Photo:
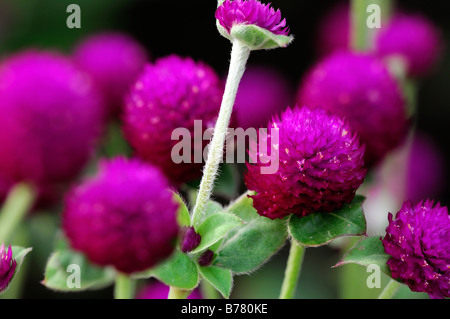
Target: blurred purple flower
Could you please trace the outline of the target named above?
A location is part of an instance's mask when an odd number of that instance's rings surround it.
[[[154,281],[146,286],[138,292],[136,299],[167,299],[169,293],[170,287],[158,281]],[[203,299],[199,289],[195,289],[186,299]]]
[[[8,286],[12,279],[16,269],[17,263],[12,257],[12,250],[10,245],[7,251],[3,243],[0,248],[0,293],[5,290]]]
[[[282,73],[274,69],[267,67],[260,66],[258,67],[249,67],[246,71],[242,79],[236,99],[235,106],[236,117],[238,125],[244,129],[253,128],[267,127],[268,123],[273,115],[279,114],[285,110],[293,101],[293,91],[289,82]]]
[[[257,164],[246,163],[248,171],[245,175],[245,182],[249,190],[256,191],[256,195],[252,196],[254,206],[260,215],[273,219],[282,218],[290,214],[304,216],[317,212],[329,212],[341,208],[344,204],[352,201],[358,188],[363,182],[366,172],[363,167],[364,147],[360,144],[359,139],[349,126],[348,122],[319,108],[311,109],[305,107],[292,109],[288,108],[280,117],[275,117],[269,127],[269,134],[260,136],[258,143],[264,142],[270,147],[275,142],[279,151],[279,168],[276,174],[261,174],[262,160],[259,155]],[[272,134],[270,129],[279,129],[279,142],[272,141]]]
[[[450,218],[447,208],[434,203],[433,201],[427,200],[414,205],[409,201],[405,202],[393,221],[393,215],[389,213],[389,225],[386,229],[386,235],[382,240],[385,250],[391,257],[387,263],[391,271],[392,277],[399,280],[408,285],[411,290],[417,292],[426,292],[433,298],[450,298]]]
[[[289,27],[286,26],[286,19],[282,19],[281,13],[279,9],[275,11],[269,4],[263,4],[259,1],[255,0],[225,0],[217,9],[215,15],[216,18],[223,27],[230,33],[233,26],[242,24],[247,25],[255,25],[278,35],[289,35]]]
[[[348,120],[353,128],[359,135],[362,142],[366,144],[366,150],[365,163],[367,167],[371,167],[379,163],[388,152],[401,145],[404,141],[408,131],[410,122],[407,118],[406,107],[406,102],[400,86],[390,73],[385,64],[373,56],[348,52],[340,52],[327,57],[312,68],[303,80],[299,88],[297,103],[301,105],[307,105],[311,107],[321,107]]]
[[[102,162],[99,173],[94,177],[80,185],[70,192],[66,198],[64,211],[62,217],[64,230],[73,248],[84,253],[93,262],[102,266],[112,265],[118,270],[125,273],[132,273],[148,269],[170,256],[174,250],[178,232],[178,226],[176,218],[177,206],[169,189],[168,181],[158,169],[136,159],[117,158],[112,160]]]
[[[335,6],[324,15],[321,19],[317,33],[316,40],[316,46],[318,51],[321,56],[325,56],[333,53],[337,51],[348,51],[350,48],[351,30],[350,9],[348,3],[344,2]]]
[[[76,49],[74,55],[75,62],[93,78],[97,85],[101,88],[107,109],[106,113],[112,115],[120,113],[123,108],[125,96],[137,78],[143,70],[148,59],[148,55],[144,47],[134,39],[126,34],[111,32],[93,35],[83,40]]]

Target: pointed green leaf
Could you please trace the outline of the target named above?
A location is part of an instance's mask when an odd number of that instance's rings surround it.
[[[293,40],[292,36],[277,35],[263,28],[253,25],[237,24],[232,27],[230,33],[232,38],[237,40],[241,42],[251,50],[273,49],[281,47],[287,47]]]
[[[138,279],[144,279],[154,277],[161,281],[167,285],[182,289],[190,290],[195,288],[198,284],[199,280],[198,272],[196,264],[186,255],[177,250],[169,259],[159,265],[155,268],[137,274],[133,274],[131,278]]]
[[[177,211],[177,217],[178,223],[181,227],[185,226],[187,227],[191,225],[191,223],[189,211],[185,203],[181,197],[181,196],[176,193],[173,193],[173,197],[175,201],[179,204],[179,207]]]
[[[345,254],[341,261],[333,267],[338,267],[350,263],[358,264],[363,266],[378,265],[383,272],[389,276],[392,276],[387,262],[391,257],[385,251],[379,236],[373,236],[364,238],[360,241],[352,248]]]
[[[356,196],[352,203],[344,206],[342,209],[331,213],[316,213],[300,218],[294,215],[291,216],[288,225],[288,230],[294,240],[307,247],[316,247],[324,245],[339,237],[350,236],[364,235],[366,231],[366,222],[362,207],[365,198],[361,196]]]
[[[204,267],[198,266],[199,272],[203,278],[209,282],[215,289],[221,293],[224,298],[228,299],[231,293],[233,284],[233,276],[231,270],[217,267]]]
[[[242,195],[228,206],[224,211],[229,212],[237,216],[243,220],[248,222],[252,220],[260,218],[256,210],[252,205],[253,201],[251,197],[247,197],[252,193],[248,192]]]
[[[241,225],[242,225],[242,220],[236,216],[229,213],[220,212],[209,216],[200,226],[196,232],[201,235],[201,240],[200,245],[192,252],[195,253],[205,250],[217,242],[221,239],[231,230]]]

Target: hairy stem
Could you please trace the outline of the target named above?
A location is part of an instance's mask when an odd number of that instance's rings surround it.
[[[392,299],[397,292],[401,285],[400,283],[393,279],[392,278],[378,297],[378,299]]]
[[[114,293],[115,299],[132,299],[134,298],[135,290],[135,280],[132,280],[128,275],[120,273],[118,273],[116,278],[115,285]]]
[[[294,296],[296,291],[297,283],[301,270],[304,255],[305,251],[305,247],[295,242],[295,240],[291,240],[291,246],[287,263],[287,265],[279,299],[292,299]]]

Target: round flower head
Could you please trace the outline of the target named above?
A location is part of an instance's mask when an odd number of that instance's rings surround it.
[[[158,281],[155,281],[145,286],[137,295],[136,299],[168,299],[170,287]],[[203,299],[199,289],[195,289],[186,299]]]
[[[0,247],[0,293],[6,289],[11,281],[14,275],[17,265],[16,260],[12,258],[12,250],[10,245],[7,251],[3,243]]]
[[[350,9],[348,3],[340,3],[328,12],[325,15],[321,20],[317,34],[317,49],[321,56],[325,56],[338,51],[348,51],[350,47],[351,28]]]
[[[317,64],[307,75],[301,84],[296,102],[313,107],[320,107],[347,119],[360,137],[362,142],[366,144],[365,164],[369,167],[375,165],[390,151],[400,145],[404,140],[409,128],[409,120],[407,119],[406,102],[399,85],[382,62],[373,56],[346,52],[342,52],[331,55]]]
[[[389,213],[389,225],[386,229],[386,235],[382,240],[385,250],[391,257],[387,263],[391,271],[392,277],[399,280],[408,285],[411,290],[417,292],[426,292],[433,298],[450,298],[450,217],[446,207],[441,207],[439,203],[436,204],[432,201],[428,200],[414,205],[409,201],[405,202],[393,221],[393,215]]]
[[[143,70],[148,58],[146,50],[135,40],[127,35],[119,33],[103,33],[89,37],[79,44],[74,54],[74,58],[77,64],[93,77],[96,83],[101,89],[108,109],[107,114],[120,113],[124,103],[124,98],[130,88],[134,83],[136,79]]]
[[[388,57],[400,58],[406,65],[408,75],[416,77],[426,75],[432,70],[440,56],[441,50],[441,38],[439,30],[424,16],[418,15],[397,14],[392,19],[387,27],[381,29],[377,37],[375,46],[377,54],[383,57],[390,58]]]
[[[270,124],[266,135],[259,135],[258,153],[252,144],[250,154],[253,164],[247,163],[247,172],[245,176],[245,182],[248,189],[257,192],[253,197],[253,204],[260,215],[273,219],[282,218],[290,214],[304,216],[317,212],[329,212],[341,208],[343,204],[351,202],[358,187],[362,184],[366,171],[363,167],[364,148],[346,121],[319,108],[313,109],[305,107],[286,110],[280,117],[275,117]],[[263,174],[262,168],[267,167],[269,160],[278,162],[278,171]],[[267,146],[273,150],[264,150]],[[260,160],[256,161],[256,154]]]
[[[27,51],[10,57],[3,61],[0,65],[0,124],[2,130],[0,137],[0,174],[11,183],[26,181],[35,183],[43,193],[47,193],[48,189],[67,183],[79,173],[93,152],[95,144],[102,132],[103,120],[101,98],[87,75],[79,70],[65,57],[56,53],[37,51]]]
[[[153,65],[147,66],[127,97],[124,115],[124,130],[126,137],[139,157],[160,167],[171,181],[176,184],[189,181],[201,176],[203,148],[208,142],[202,140],[203,132],[208,128],[214,127],[220,107],[223,90],[223,85],[214,71],[208,66],[200,62],[196,62],[189,58],[183,58],[173,55],[159,60]],[[186,130],[190,135],[189,145],[193,145],[190,154],[178,154],[184,159],[176,159],[172,157],[172,150],[184,137]],[[199,159],[193,156],[197,153],[201,155]],[[173,132],[176,136],[176,140],[172,140]]]
[[[293,95],[290,88],[290,84],[284,76],[276,70],[265,67],[249,67],[246,71],[241,81],[236,99],[235,106],[236,118],[239,126],[245,129],[254,128],[266,127],[270,119],[273,115],[278,114],[285,110],[287,106],[291,104]]]
[[[102,162],[98,175],[82,184],[69,193],[66,199],[63,215],[63,228],[73,248],[84,253],[93,262],[102,266],[112,265],[118,270],[124,273],[131,273],[141,271],[152,267],[166,258],[173,252],[178,232],[176,217],[177,206],[172,197],[167,180],[159,170],[154,167],[135,159],[129,160],[122,158]]]

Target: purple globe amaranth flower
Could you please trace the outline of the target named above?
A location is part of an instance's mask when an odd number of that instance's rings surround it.
[[[410,14],[400,13],[394,15],[387,27],[381,29],[375,40],[375,50],[377,54],[385,58],[392,57],[399,57],[406,65],[408,76],[419,77],[428,74],[436,64],[441,55],[442,44],[440,31],[424,16],[417,14]]]
[[[257,0],[225,0],[217,9],[215,15],[216,18],[223,27],[230,33],[233,26],[238,25],[256,25],[273,33],[279,35],[283,35],[287,36],[289,33],[289,27],[286,26],[286,19],[282,19],[281,12],[270,7],[270,4],[263,4]]]
[[[214,127],[220,107],[223,91],[223,84],[213,69],[201,62],[196,62],[190,58],[182,58],[175,55],[159,59],[154,65],[147,65],[143,73],[133,87],[127,98],[123,121],[125,136],[139,157],[161,168],[169,179],[175,184],[191,181],[196,178],[201,176],[203,149],[209,141],[203,141],[203,134],[206,129]],[[184,140],[179,136],[175,136],[180,140],[172,140],[172,135],[177,128],[181,133],[190,132],[189,145],[192,145],[191,154],[181,154],[184,158],[175,161],[172,157],[172,148]],[[200,159],[194,158],[196,153],[202,154]],[[200,127],[195,131],[195,123]]]
[[[385,250],[391,257],[387,263],[391,271],[392,277],[399,280],[408,285],[411,290],[417,292],[426,292],[433,298],[450,298],[450,217],[447,208],[428,200],[414,205],[409,201],[405,202],[393,221],[393,215],[389,213],[389,224],[386,230],[386,234],[382,241]]]
[[[303,80],[299,88],[297,103],[314,107],[320,107],[347,119],[360,137],[362,142],[366,144],[365,165],[371,167],[379,163],[387,153],[402,144],[408,132],[410,122],[407,117],[406,100],[398,83],[391,74],[383,62],[370,55],[347,52],[340,52],[327,57],[312,68]]]
[[[259,144],[274,147],[278,151],[279,163],[278,171],[273,174],[262,174],[261,168],[265,166],[267,162],[266,158],[270,151],[261,150],[257,153],[250,152],[250,156],[258,155],[258,160],[251,158],[255,164],[247,163],[247,172],[245,176],[245,183],[248,189],[257,193],[252,196],[254,206],[260,215],[273,219],[282,218],[290,214],[304,216],[317,212],[329,212],[341,208],[344,204],[352,201],[358,188],[363,182],[366,172],[363,166],[364,148],[356,134],[352,130],[348,122],[339,117],[319,108],[311,109],[305,107],[301,108],[297,107],[293,109],[288,108],[280,117],[274,117],[269,126],[268,134],[259,136]],[[278,132],[278,138],[274,138],[274,132]],[[251,144],[251,150],[256,148]]]
[[[63,216],[63,228],[73,248],[84,253],[93,262],[102,266],[112,265],[118,270],[124,273],[132,273],[151,268],[171,255],[174,250],[178,232],[178,227],[176,217],[177,205],[174,201],[167,180],[160,170],[148,164],[135,159],[118,158],[102,162],[99,173],[93,178],[83,183],[70,192],[66,198]]]
[[[0,137],[0,175],[11,184],[22,181],[33,182],[38,188],[42,197],[52,197],[53,191],[57,190],[78,175],[92,154],[103,129],[103,107],[100,94],[95,88],[89,76],[75,67],[71,61],[63,55],[53,52],[31,50],[10,56],[0,63],[0,126],[2,130]]]
[[[107,114],[113,115],[120,112],[123,107],[125,96],[137,78],[143,70],[148,59],[148,55],[144,47],[133,38],[125,34],[113,32],[108,32],[94,35],[87,38],[80,43],[75,50],[74,57],[75,62],[83,69],[92,76],[97,85],[101,88],[106,104],[107,110]]]
[[[236,119],[239,126],[245,129],[254,128],[266,127],[269,121],[273,115],[279,114],[287,108],[287,106],[292,104],[293,96],[293,91],[289,82],[281,72],[264,66],[254,66],[248,68],[245,73],[240,84],[235,104]]]
[[[195,227],[184,227],[181,232],[180,236],[181,240],[181,250],[183,253],[187,253],[193,251],[194,249],[198,247],[201,241],[201,235],[197,234],[194,228]]]
[[[170,287],[158,281],[156,281],[147,285],[137,293],[136,299],[168,299],[169,291],[170,291]],[[203,299],[202,294],[198,288],[193,290],[191,294],[186,299]]]
[[[14,275],[17,265],[16,259],[13,259],[11,245],[6,251],[3,243],[0,248],[0,293],[6,290]]]

